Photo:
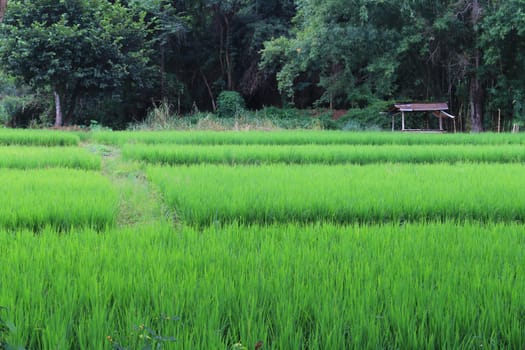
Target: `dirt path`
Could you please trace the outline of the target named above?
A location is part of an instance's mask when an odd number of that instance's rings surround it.
[[[119,211],[117,219],[117,224],[122,227],[167,220],[175,223],[175,214],[165,205],[161,195],[147,179],[145,175],[144,170],[139,163],[124,161],[121,156],[119,147],[87,143],[82,145],[87,150],[102,157],[102,173],[110,179],[120,194]]]

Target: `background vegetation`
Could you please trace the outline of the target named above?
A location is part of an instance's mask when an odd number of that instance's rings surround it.
[[[140,124],[161,106],[170,126],[181,127],[189,124],[171,122],[173,116],[194,115],[193,120],[200,120],[215,112],[221,117],[259,118],[261,113],[248,112],[268,107],[323,108],[338,116],[346,115],[339,124],[321,123],[322,128],[377,129],[388,127],[388,119],[378,114],[392,101],[449,101],[452,113],[459,116],[457,129],[477,131],[495,129],[501,116],[501,125],[507,129],[514,123],[522,124],[525,117],[525,31],[524,0],[396,0],[380,1],[358,0],[347,1],[283,0],[199,0],[190,2],[177,0],[94,0],[9,0],[0,30],[0,123],[13,126],[43,126],[55,124],[103,125],[118,129]],[[274,109],[271,113],[284,120],[296,111]],[[301,123],[284,124],[277,127],[302,127]]]

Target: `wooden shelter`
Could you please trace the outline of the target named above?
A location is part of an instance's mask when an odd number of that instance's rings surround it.
[[[443,132],[443,118],[455,119],[456,117],[444,111],[448,111],[448,104],[443,102],[437,103],[420,103],[400,104],[396,104],[389,110],[389,114],[392,118],[392,131],[396,130],[395,129],[394,123],[396,115],[401,114],[401,131],[436,131]],[[412,112],[424,112],[429,113],[433,116],[439,119],[439,129],[407,129],[405,126],[405,114]]]

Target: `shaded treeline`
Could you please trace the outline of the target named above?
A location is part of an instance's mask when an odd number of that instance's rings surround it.
[[[19,124],[38,115],[51,116],[56,124],[89,124],[91,119],[117,128],[144,119],[147,109],[166,100],[177,114],[216,109],[218,93],[227,90],[239,91],[251,110],[268,106],[320,107],[337,109],[366,108],[381,101],[448,101],[454,114],[461,116],[458,128],[475,131],[495,129],[501,115],[501,125],[522,122],[525,115],[525,0],[394,0],[380,1],[358,0],[203,0],[187,1],[147,0],[143,1],[73,0],[10,0],[3,21],[0,59],[4,73],[0,86],[6,108],[20,112]],[[15,102],[12,96],[23,100],[21,113]]]

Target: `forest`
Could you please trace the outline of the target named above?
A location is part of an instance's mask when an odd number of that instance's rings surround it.
[[[525,0],[171,0],[1,0],[0,9],[0,125],[15,127],[89,125],[94,123],[120,130],[142,121],[155,109],[164,106],[177,119],[205,112],[224,117],[224,105],[233,105],[233,113],[269,110],[284,118],[293,111],[339,111],[345,121],[362,129],[387,128],[391,121],[380,113],[394,102],[425,101],[448,102],[451,113],[459,117],[458,130],[471,132],[494,131],[501,125],[508,130],[511,125],[523,125],[525,118]]]

